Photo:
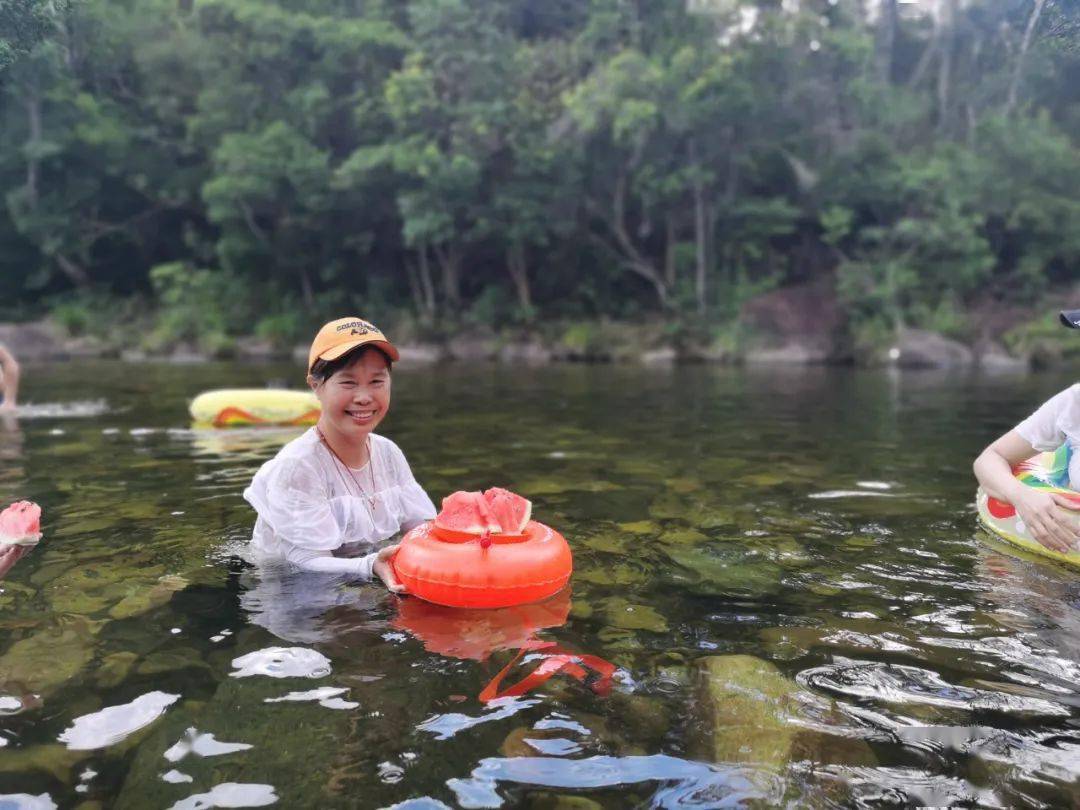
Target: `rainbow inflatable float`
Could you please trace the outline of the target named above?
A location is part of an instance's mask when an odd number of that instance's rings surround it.
[[[1050,549],[1037,542],[1030,534],[1025,524],[1012,505],[989,495],[980,488],[977,493],[976,502],[980,520],[994,534],[1011,544],[1031,553],[1046,557],[1071,566],[1080,567],[1080,552],[1061,553]],[[1013,471],[1014,475],[1021,483],[1036,489],[1060,494],[1080,503],[1080,492],[1068,488],[1069,479],[1068,470],[1071,453],[1067,444],[1055,451],[1042,453],[1018,464]],[[1080,529],[1080,510],[1069,516]]]
[[[189,410],[196,423],[218,427],[265,425],[286,425],[299,426],[316,424],[320,414],[320,405],[313,392],[276,389],[219,389],[199,394],[190,404]]]

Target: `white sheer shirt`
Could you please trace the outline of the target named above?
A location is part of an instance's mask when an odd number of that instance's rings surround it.
[[[1069,464],[1069,475],[1070,485],[1075,489],[1080,482],[1080,442],[1080,384],[1074,384],[1045,402],[1032,414],[1015,427],[1016,432],[1038,451],[1052,451],[1067,442],[1073,451]]]
[[[371,460],[361,469],[346,468],[322,442],[314,427],[286,445],[258,471],[242,495],[258,512],[250,547],[257,559],[284,559],[303,570],[352,575],[370,580],[379,543],[436,515],[432,501],[416,481],[401,450],[389,438],[370,433]]]

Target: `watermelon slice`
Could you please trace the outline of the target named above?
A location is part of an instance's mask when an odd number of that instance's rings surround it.
[[[500,525],[501,533],[519,535],[523,533],[527,524],[531,518],[532,505],[530,501],[505,489],[495,487],[484,492],[484,499],[488,506],[490,513]]]
[[[440,538],[453,542],[462,542],[481,537],[501,530],[501,526],[490,517],[481,492],[459,491],[445,497],[442,502],[442,507],[434,522],[434,529]]]
[[[531,516],[531,502],[505,489],[493,488],[482,493],[461,491],[453,493],[443,499],[442,508],[434,522],[434,531],[441,539],[451,542],[466,542],[470,540],[487,538],[492,535],[505,536],[521,536]]]
[[[0,546],[23,545],[34,545],[41,539],[40,524],[41,509],[37,504],[27,501],[20,501],[11,505],[0,513]]]

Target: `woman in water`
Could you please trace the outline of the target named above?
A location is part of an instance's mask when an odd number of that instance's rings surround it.
[[[974,472],[983,489],[991,496],[1013,505],[1034,538],[1045,547],[1063,553],[1080,550],[1080,536],[1067,511],[1080,509],[1080,504],[1059,494],[1046,492],[1024,485],[1013,476],[1012,467],[1039,452],[1055,450],[1067,441],[1073,451],[1069,465],[1069,480],[1075,489],[1080,482],[1080,384],[1074,384],[1045,402],[1031,415],[987,447],[974,462]],[[1080,309],[1061,312],[1061,323],[1071,328],[1080,328]]]
[[[259,513],[250,545],[259,558],[285,560],[306,571],[346,574],[363,580],[377,576],[393,592],[403,591],[390,564],[398,545],[377,548],[379,543],[436,515],[433,503],[416,481],[401,450],[390,440],[373,432],[386,415],[390,404],[392,363],[400,358],[397,350],[374,325],[354,316],[327,323],[317,334],[309,352],[307,381],[322,405],[318,424],[284,447],[258,471],[243,495]]]

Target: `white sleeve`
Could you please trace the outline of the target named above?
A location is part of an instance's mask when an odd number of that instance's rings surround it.
[[[392,455],[395,478],[395,484],[400,487],[400,503],[402,510],[401,527],[402,531],[408,531],[423,522],[435,518],[436,510],[431,499],[416,480],[403,453],[397,445],[391,442],[390,449]]]
[[[1016,426],[1015,431],[1038,451],[1049,451],[1057,449],[1066,439],[1062,426],[1062,416],[1079,393],[1074,386],[1059,393],[1044,403],[1032,414]]]
[[[268,477],[261,497],[249,498],[259,513],[272,528],[276,536],[287,545],[310,551],[332,551],[343,543],[341,528],[335,518],[330,505],[330,495],[315,465],[307,460],[292,460],[277,467]]]
[[[310,550],[297,547],[291,544],[285,544],[285,558],[302,570],[325,573],[351,574],[360,579],[368,580],[372,579],[373,566],[376,560],[378,552],[374,552],[363,557],[347,558],[335,557],[328,551]]]

